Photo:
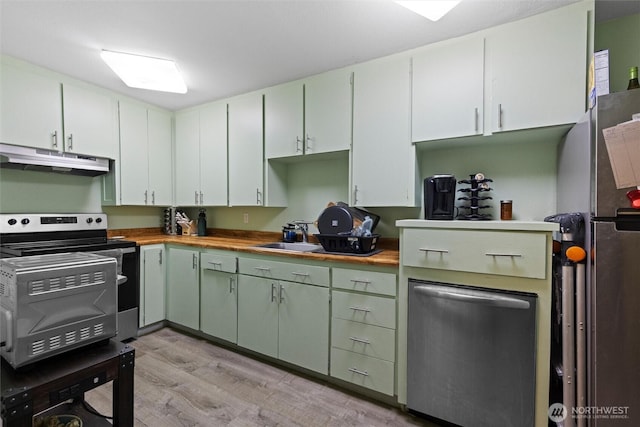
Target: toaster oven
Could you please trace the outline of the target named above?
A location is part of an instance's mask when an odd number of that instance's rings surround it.
[[[3,345],[0,350],[0,354],[12,367],[17,368],[92,343],[108,339],[117,334],[117,262],[115,258],[84,252],[73,252],[0,259],[0,314]]]

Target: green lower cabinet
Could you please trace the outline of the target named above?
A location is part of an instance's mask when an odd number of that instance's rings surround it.
[[[205,333],[210,335],[237,344],[237,274],[215,271],[205,268],[201,268],[200,299],[200,330]]]
[[[165,319],[165,290],[166,286],[165,275],[165,263],[166,257],[164,245],[149,245],[141,247],[140,254],[141,267],[140,282],[141,303],[140,306],[140,326],[146,326],[161,321]]]
[[[283,360],[319,373],[328,374],[329,340],[329,289],[325,287],[312,286],[289,282],[280,281],[279,300],[279,358]]]
[[[278,354],[278,304],[277,295],[278,281],[274,280],[243,275],[238,275],[238,345],[265,355],[277,358]]]
[[[200,306],[199,265],[199,251],[195,250],[182,249],[170,247],[168,250],[169,254],[168,259],[167,315],[168,320],[172,322],[195,330],[199,330]]]
[[[331,351],[331,376],[389,395],[394,395],[394,384],[395,364],[392,362],[340,349],[334,347]]]
[[[238,345],[268,356],[276,358],[319,373],[328,374],[329,324],[329,288],[243,275],[239,275],[238,282]]]

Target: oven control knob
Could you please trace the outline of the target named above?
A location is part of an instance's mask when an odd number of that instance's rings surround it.
[[[21,220],[21,224],[25,225],[29,224],[30,220],[27,218],[25,218]]]
[[[86,221],[89,225],[90,224],[93,222],[93,219],[91,218],[87,218]]]
[[[13,218],[12,218],[8,220],[8,224],[11,225],[11,226],[16,224],[17,222],[17,220]]]
[[[98,218],[95,219],[96,223],[101,223],[102,221],[102,219],[98,217]]]

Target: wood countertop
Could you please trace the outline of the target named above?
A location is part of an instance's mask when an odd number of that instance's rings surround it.
[[[156,244],[179,244],[208,249],[215,249],[305,259],[319,261],[340,262],[385,267],[399,267],[398,239],[380,238],[377,247],[383,249],[379,253],[369,256],[354,256],[339,254],[288,251],[254,247],[259,244],[281,241],[281,234],[274,232],[216,229],[207,229],[207,236],[168,235],[164,234],[157,228],[144,228],[140,229],[120,229],[108,230],[108,238],[116,237],[136,242],[138,246]],[[311,236],[312,243],[316,239]]]

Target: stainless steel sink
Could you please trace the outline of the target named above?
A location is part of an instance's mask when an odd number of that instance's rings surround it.
[[[303,252],[312,252],[317,251],[322,249],[321,245],[309,243],[301,242],[290,243],[282,242],[273,242],[253,246],[259,248],[280,250],[284,251]]]

